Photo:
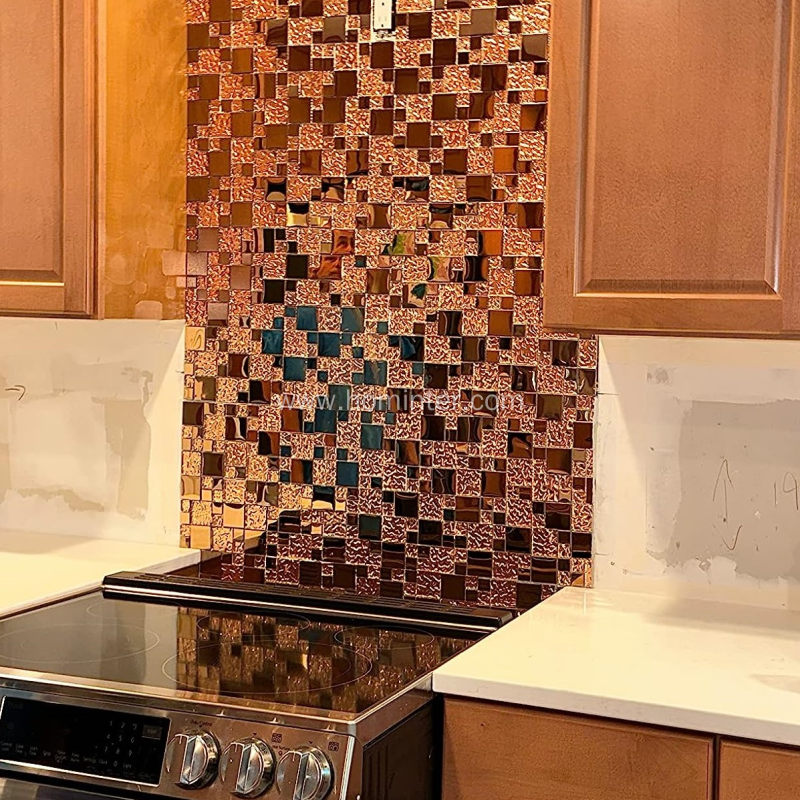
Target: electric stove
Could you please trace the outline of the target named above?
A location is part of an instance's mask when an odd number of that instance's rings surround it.
[[[0,621],[0,776],[120,795],[135,793],[214,800],[228,797],[307,800],[434,800],[439,792],[440,710],[430,690],[432,670],[511,618],[511,612],[446,607],[425,603],[374,599],[184,577],[123,573],[107,578],[102,590]]]

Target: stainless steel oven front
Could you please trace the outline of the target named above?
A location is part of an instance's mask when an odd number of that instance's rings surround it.
[[[231,795],[243,798],[272,795],[300,800],[347,797],[354,737],[338,732],[290,726],[264,718],[257,720],[229,718],[230,709],[218,708],[216,714],[163,709],[0,687],[0,769],[3,775],[126,794],[131,792],[185,799],[188,789],[197,800],[217,800]]]

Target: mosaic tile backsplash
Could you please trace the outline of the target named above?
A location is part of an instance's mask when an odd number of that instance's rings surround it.
[[[189,82],[187,357],[185,379],[182,532],[186,544],[220,552],[223,578],[306,585],[368,594],[526,608],[562,586],[589,580],[592,518],[592,423],[597,341],[543,330],[541,312],[549,3],[532,0],[396,0],[395,30],[387,39],[371,33],[368,0],[188,0]]]

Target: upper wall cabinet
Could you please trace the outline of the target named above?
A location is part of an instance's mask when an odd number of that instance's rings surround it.
[[[778,336],[800,335],[800,0],[557,0],[552,7],[544,321],[547,326],[590,331]]]
[[[184,241],[186,102],[185,68],[186,50],[183,0],[0,0],[0,314],[176,318],[183,315],[181,284],[185,272]]]
[[[3,0],[0,9],[0,242],[0,311],[87,316],[94,310],[93,198],[94,156],[93,51],[90,26],[93,21],[89,0]]]

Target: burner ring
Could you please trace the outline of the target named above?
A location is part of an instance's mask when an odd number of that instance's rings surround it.
[[[50,665],[55,664],[59,666],[125,660],[148,652],[159,645],[161,639],[154,631],[134,625],[106,625],[98,623],[63,623],[15,630],[0,636],[0,657],[10,666]],[[55,652],[51,644],[58,637],[68,637],[85,649],[86,634],[93,629],[100,633],[97,639],[103,641],[110,640],[115,644],[111,654],[85,653],[83,657],[73,658]]]
[[[339,657],[331,659],[334,666],[344,659],[346,663],[339,663],[338,672],[334,671],[330,681],[319,685],[310,685],[298,688],[272,688],[262,691],[250,685],[242,685],[236,688],[221,686],[217,689],[210,689],[191,682],[179,679],[177,675],[177,666],[181,657],[177,654],[166,659],[162,665],[162,674],[182,690],[202,694],[215,693],[225,697],[238,696],[270,698],[279,703],[284,698],[310,693],[337,689],[357,682],[371,673],[373,669],[373,662],[353,649],[336,645]],[[260,643],[253,644],[224,642],[222,646],[234,644],[244,647],[255,647],[273,644],[273,640],[267,640]],[[199,661],[204,651],[214,651],[218,645],[199,645],[195,651]],[[293,664],[301,664],[306,670],[306,676],[310,675],[307,662],[308,654]],[[222,677],[224,670],[223,665],[215,661],[214,666]],[[286,677],[277,672],[276,677]]]

